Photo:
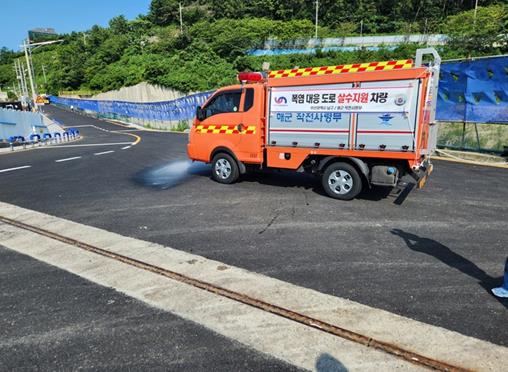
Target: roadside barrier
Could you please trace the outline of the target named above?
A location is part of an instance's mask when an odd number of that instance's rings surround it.
[[[8,138],[10,149],[11,147],[11,151],[14,151],[14,146],[17,144],[22,145],[24,149],[26,146],[27,142],[26,142],[24,137],[22,136],[12,136]]]
[[[40,147],[41,143],[41,136],[38,134],[31,134],[29,138],[29,139],[31,143],[33,148],[37,143],[38,143]]]
[[[50,133],[45,133],[43,136],[43,140],[45,144],[51,143],[51,141],[52,137]]]
[[[10,136],[8,140],[11,151],[14,151],[16,146],[22,146],[26,150],[26,146],[31,144],[33,148],[38,144],[39,146],[43,145],[47,145],[56,144],[77,139],[80,137],[80,131],[74,128],[71,128],[63,133],[56,132],[52,134],[50,133],[45,133],[41,138],[41,134],[30,134],[27,141],[24,136]]]
[[[203,104],[214,91],[209,91],[190,95],[169,101],[141,103],[120,101],[89,100],[85,99],[78,99],[50,96],[49,99],[51,103],[65,106],[72,109],[94,113],[115,119],[118,118],[128,118],[150,122],[171,122],[189,120],[193,118],[195,114],[196,107]]]

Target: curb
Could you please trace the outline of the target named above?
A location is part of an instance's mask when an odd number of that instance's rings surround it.
[[[453,157],[453,158],[441,156],[432,156],[431,159],[435,159],[436,160],[452,162],[461,164],[474,165],[488,167],[499,168],[504,169],[508,169],[508,164],[506,163],[490,163],[480,162],[469,160],[457,158]]]
[[[135,124],[122,121],[118,120],[108,119],[100,119],[98,120],[103,120],[107,122],[109,122],[116,125],[120,125],[124,127],[131,128],[135,130],[140,130],[149,132],[166,133],[188,134],[188,132],[184,132],[167,130],[160,130],[156,129],[148,128]]]

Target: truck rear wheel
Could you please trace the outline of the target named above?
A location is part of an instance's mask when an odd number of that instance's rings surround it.
[[[333,198],[344,200],[350,200],[357,196],[362,189],[362,180],[357,170],[349,164],[341,162],[336,162],[329,165],[326,169],[322,177],[322,184],[327,194]]]
[[[225,153],[220,153],[215,155],[212,161],[212,178],[219,183],[228,184],[234,183],[238,179],[239,175],[239,170],[237,162],[229,155]]]

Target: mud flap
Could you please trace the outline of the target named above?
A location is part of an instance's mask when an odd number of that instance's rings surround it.
[[[433,170],[433,164],[431,164],[429,163],[426,167],[426,169],[421,176],[417,182],[417,187],[418,189],[422,189],[425,185],[427,181],[429,176],[432,172]]]

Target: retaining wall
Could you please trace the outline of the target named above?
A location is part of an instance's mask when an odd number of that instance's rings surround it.
[[[0,108],[0,141],[7,141],[10,136],[22,136],[26,138],[35,133],[42,135],[49,132],[49,131],[43,120],[43,116],[39,113],[20,111]]]

